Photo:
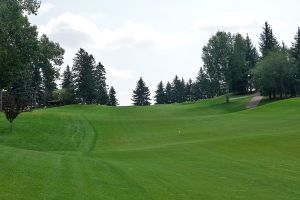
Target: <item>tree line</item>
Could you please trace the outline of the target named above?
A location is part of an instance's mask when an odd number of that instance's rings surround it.
[[[203,67],[201,67],[197,76],[193,82],[190,78],[187,82],[176,75],[172,82],[168,82],[164,85],[162,81],[158,84],[154,97],[155,103],[160,104],[181,103],[185,101],[193,101],[211,98],[218,96],[225,95],[226,102],[229,102],[229,94],[248,94],[257,91],[261,91],[263,95],[268,96],[270,99],[294,97],[300,93],[300,29],[299,27],[290,48],[285,45],[285,43],[279,44],[270,25],[266,21],[260,36],[259,52],[254,46],[249,36],[243,37],[240,33],[234,34],[227,32],[219,31],[209,39],[202,52]],[[140,99],[150,100],[150,94],[145,83],[140,88],[142,77],[135,90],[133,99],[134,105],[149,105],[149,103],[143,104],[137,102],[144,102]],[[139,97],[135,97],[138,95],[136,91],[139,91]]]
[[[62,76],[62,81],[61,88],[63,89],[56,90],[56,99],[62,99],[65,104],[72,104],[76,103],[87,104],[96,104],[112,106],[118,106],[118,101],[116,97],[116,91],[112,85],[108,91],[108,86],[106,83],[106,71],[104,66],[100,62],[96,63],[94,56],[90,54],[81,48],[76,54],[72,70],[68,65]]]
[[[57,81],[60,79],[60,67],[63,63],[65,50],[57,43],[52,41],[45,35],[38,37],[37,27],[30,23],[27,16],[32,15],[36,15],[40,6],[40,1],[36,0],[1,0],[0,5],[0,111],[4,112],[8,120],[12,123],[15,118],[22,112],[30,110],[33,108],[49,105],[53,100],[63,102],[64,104],[79,103],[89,104],[94,103],[116,106],[118,102],[116,98],[116,90],[112,87],[108,90],[105,75],[106,74],[104,66],[100,63],[96,64],[94,57],[82,49],[76,54],[72,70],[68,66],[66,70],[63,74],[62,89],[58,89]]]

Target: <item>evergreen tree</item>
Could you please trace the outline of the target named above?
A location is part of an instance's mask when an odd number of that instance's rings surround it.
[[[294,93],[298,93],[299,93],[300,89],[300,27],[298,27],[298,30],[294,38],[294,42],[292,44],[291,50],[291,54],[294,60],[296,68],[296,88]],[[295,95],[297,94],[293,94]]]
[[[168,104],[174,103],[173,99],[173,95],[172,86],[169,81],[168,83],[167,81],[165,92],[165,103]]]
[[[279,45],[276,38],[273,33],[273,31],[268,22],[265,22],[262,33],[261,33],[260,37],[260,41],[259,46],[260,44],[260,49],[262,56],[263,57],[264,57],[272,50],[279,47]]]
[[[115,87],[111,87],[109,91],[108,97],[108,101],[107,105],[112,106],[116,106],[118,105],[118,101],[116,97],[116,92],[114,88]]]
[[[99,62],[97,66],[96,65],[95,74],[95,84],[97,103],[103,105],[107,104],[108,98],[107,90],[106,77],[106,71],[104,66]]]
[[[208,76],[203,69],[204,68],[200,68],[198,75],[196,78],[196,80],[193,88],[196,100],[203,99],[211,98],[215,95],[211,90],[210,84],[211,86],[211,84]]]
[[[95,64],[95,60],[93,56],[88,54],[85,50],[81,48],[76,55],[74,59],[73,70],[75,92],[77,100],[82,103],[91,104],[96,102],[95,78],[94,75]]]
[[[291,52],[293,57],[298,63],[299,65],[300,63],[299,64],[300,60],[300,27],[298,27],[298,30],[294,38],[294,42],[292,43]]]
[[[195,100],[194,88],[194,84],[192,80],[190,79],[189,79],[185,86],[185,100],[187,101],[191,101]]]
[[[65,104],[70,104],[75,103],[74,85],[73,80],[72,73],[70,69],[69,64],[66,69],[63,73],[63,77],[61,87],[62,85],[63,95],[62,100],[63,100]]]
[[[142,78],[140,78],[138,82],[135,90],[133,90],[133,98],[132,100],[134,105],[137,106],[146,106],[150,105],[150,91],[148,87],[146,85]]]
[[[185,101],[185,83],[183,79],[181,80],[179,79],[177,75],[176,75],[174,79],[173,78],[172,87],[172,102],[177,103],[181,103]]]
[[[253,92],[252,91],[254,88],[253,77],[251,72],[255,67],[258,61],[259,56],[255,47],[254,47],[250,38],[247,33],[246,42],[246,51],[245,56],[246,56],[245,60],[246,62],[247,80],[247,91]]]
[[[156,104],[165,104],[166,102],[165,95],[166,97],[165,90],[165,89],[162,81],[158,84],[157,89],[155,92],[155,98]]]

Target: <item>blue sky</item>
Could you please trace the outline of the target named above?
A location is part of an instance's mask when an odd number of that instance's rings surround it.
[[[151,0],[112,0],[108,1],[102,0],[42,0],[42,6],[37,16],[30,17],[31,22],[37,25],[41,34],[45,33],[54,41],[59,42],[66,51],[63,69],[68,65],[72,66],[75,53],[82,47],[95,56],[97,62],[101,62],[107,68],[107,83],[116,87],[117,95],[121,105],[130,105],[132,92],[138,79],[142,77],[151,90],[153,98],[155,87],[161,79],[165,83],[172,80],[176,74],[186,79],[195,78],[202,64],[201,56],[203,47],[214,32],[220,30],[229,31],[233,33],[241,32],[244,36],[248,33],[254,44],[258,47],[259,37],[264,22],[269,21],[279,42],[284,41],[289,47],[300,23],[299,1],[293,0],[278,1],[238,0]]]

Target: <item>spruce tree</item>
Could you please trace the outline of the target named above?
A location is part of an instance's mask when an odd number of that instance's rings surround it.
[[[194,85],[194,89],[195,99],[197,100],[201,99],[205,99],[213,97],[216,94],[211,91],[210,83],[211,84],[208,76],[205,72],[203,68],[200,68],[199,72],[196,78],[195,84]]]
[[[165,90],[165,89],[162,81],[158,84],[157,89],[155,92],[155,98],[156,104],[165,104],[166,102],[165,95],[166,97]]]
[[[246,46],[245,59],[246,63],[247,77],[247,91],[253,92],[251,91],[254,89],[254,85],[253,80],[252,71],[255,67],[258,61],[259,56],[255,47],[254,47],[250,38],[247,33],[246,42]]]
[[[70,69],[69,64],[66,69],[63,73],[62,82],[61,87],[62,85],[63,95],[63,100],[65,104],[70,104],[75,103],[74,85],[73,80],[72,73]]]
[[[173,97],[172,84],[171,86],[170,82],[167,82],[165,90],[165,103],[168,104],[174,103]]]
[[[177,103],[181,103],[185,101],[185,83],[183,79],[181,80],[179,79],[177,75],[176,75],[174,79],[173,78],[172,87],[172,95],[173,101],[171,102]]]
[[[106,77],[106,71],[104,66],[99,62],[97,66],[96,67],[94,75],[95,74],[96,99],[97,103],[103,105],[107,104],[108,98],[107,90]]]
[[[192,80],[190,78],[189,81],[186,83],[185,88],[185,100],[187,101],[191,101],[195,100],[194,88],[194,84]]]
[[[268,22],[265,22],[262,33],[261,33],[260,37],[260,41],[259,46],[260,44],[260,50],[263,58],[271,51],[279,47],[279,45],[276,38],[273,33],[273,31]]]
[[[140,78],[138,82],[135,90],[133,90],[133,96],[132,100],[134,105],[137,106],[146,106],[150,105],[150,91],[148,87],[146,85],[142,78]]]
[[[91,104],[96,102],[95,78],[94,75],[95,64],[95,60],[93,56],[88,54],[85,50],[81,48],[76,55],[74,59],[73,70],[75,92],[77,100],[82,103]]]
[[[118,101],[116,97],[116,92],[114,88],[115,87],[111,87],[108,94],[108,101],[107,105],[110,106],[116,106],[118,105]]]

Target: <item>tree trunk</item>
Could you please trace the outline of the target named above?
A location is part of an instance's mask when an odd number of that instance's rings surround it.
[[[227,83],[226,88],[226,103],[229,103],[229,85]]]
[[[36,108],[37,104],[37,90],[35,90],[34,93],[34,97],[33,102],[34,100],[33,104],[34,103],[33,107]]]

